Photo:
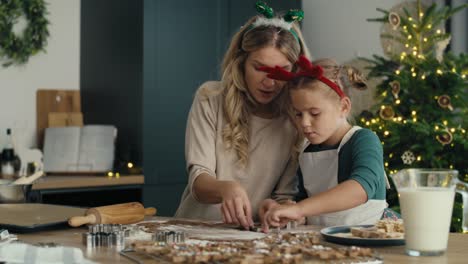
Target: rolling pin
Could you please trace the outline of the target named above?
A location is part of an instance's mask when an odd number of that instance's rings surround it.
[[[72,217],[68,220],[69,226],[77,227],[86,224],[129,224],[138,222],[143,220],[146,215],[149,216],[156,214],[156,208],[150,207],[145,209],[141,203],[137,202],[132,202],[128,203],[125,203],[91,208],[86,211],[84,216],[76,216]]]

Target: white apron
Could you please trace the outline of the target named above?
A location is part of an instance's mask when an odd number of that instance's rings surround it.
[[[344,136],[337,149],[328,150],[317,152],[303,152],[310,143],[305,144],[299,157],[299,162],[303,177],[303,183],[309,197],[325,191],[333,187],[338,185],[338,168],[339,152],[341,148],[353,135],[358,130],[362,127],[354,126]],[[375,224],[381,218],[384,210],[388,206],[385,200],[373,200],[369,199],[366,203],[350,209],[316,216],[307,217],[307,224],[329,226],[344,225]],[[389,186],[388,179],[384,173],[387,184],[387,188]]]

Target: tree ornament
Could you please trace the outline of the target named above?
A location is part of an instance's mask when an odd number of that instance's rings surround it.
[[[442,62],[444,54],[445,51],[447,47],[451,40],[451,36],[448,37],[448,38],[437,42],[435,45],[435,55],[436,59],[440,62]]]
[[[388,20],[390,25],[392,26],[394,30],[396,30],[400,24],[401,20],[399,15],[398,14],[394,12],[390,12],[388,16]]]
[[[385,120],[391,120],[395,115],[395,113],[392,107],[387,105],[388,106],[383,105],[385,106],[382,106],[379,112],[380,117]]]
[[[453,136],[450,132],[450,131],[447,130],[440,133],[441,134],[436,135],[436,139],[443,145],[445,145],[450,144],[453,140]]]
[[[368,75],[373,64],[368,61],[361,58],[354,58],[354,59],[344,62],[343,65],[351,65],[365,76],[367,76],[367,89],[363,90],[359,89],[347,89],[346,93],[352,100],[353,105],[351,111],[351,116],[357,116],[364,111],[372,108],[377,102],[375,96],[376,88],[383,81],[381,77],[376,77]],[[343,82],[349,81],[349,77],[343,75],[339,78]],[[369,116],[373,116],[371,112]]]
[[[34,55],[43,50],[47,43],[47,38],[49,34],[47,27],[49,23],[46,17],[47,12],[46,8],[46,4],[44,0],[10,0],[6,1],[0,0],[0,58],[6,60],[3,64],[4,68],[14,64],[23,64],[27,62],[30,56]],[[13,31],[13,27],[18,20],[23,14],[27,21],[27,26],[24,30],[21,36],[17,36]]]
[[[391,87],[391,91],[395,99],[398,99],[399,97],[398,95],[400,91],[400,84],[397,80],[393,81],[389,83]]]
[[[404,164],[409,165],[411,165],[416,159],[413,153],[414,152],[407,150],[409,151],[405,151],[402,155],[401,158]]]
[[[450,96],[446,95],[442,95],[438,97],[437,101],[440,107],[441,107],[445,109],[450,109],[448,110],[453,111],[453,106],[451,104],[451,100]]]

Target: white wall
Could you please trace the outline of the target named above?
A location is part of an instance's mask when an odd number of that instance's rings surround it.
[[[376,10],[377,7],[388,10],[402,1],[396,0],[303,0],[303,8],[305,15],[303,22],[303,28],[304,37],[309,48],[313,59],[328,57],[334,58],[340,63],[350,64],[366,73],[367,71],[362,63],[349,62],[357,57],[370,57],[374,54],[383,55],[379,37],[380,31],[381,23],[365,21],[369,18],[379,18],[384,15]],[[369,109],[374,103],[374,98],[375,88],[379,81],[375,79],[368,81],[368,89],[364,91],[360,91],[353,89],[347,92],[352,101],[352,109],[351,116],[357,116],[364,110]]]
[[[79,89],[80,42],[80,0],[47,0],[48,18],[50,22],[49,29],[50,34],[46,48],[46,53],[40,53],[30,58],[29,62],[23,66],[11,66],[7,68],[0,67],[0,150],[4,148],[6,128],[12,128],[17,135],[17,144],[23,144],[28,147],[36,147],[36,90],[40,88],[57,89]]]
[[[369,57],[373,54],[383,54],[380,44],[379,34],[381,23],[371,22],[366,21],[367,18],[371,18],[382,17],[382,13],[375,11],[377,7],[388,9],[401,2],[400,0],[303,0],[303,8],[305,15],[303,22],[303,33],[310,50],[313,58],[332,57],[336,59],[340,62],[344,62],[359,56]]]
[[[452,46],[452,50],[455,54],[464,53],[468,53],[468,31],[467,27],[468,21],[468,9],[464,9],[452,17],[451,25],[452,33],[452,40],[451,44]],[[452,0],[452,6],[457,7],[463,4],[467,4],[468,0]]]

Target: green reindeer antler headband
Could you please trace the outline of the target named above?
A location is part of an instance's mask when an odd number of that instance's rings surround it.
[[[264,1],[256,1],[256,9],[259,14],[263,15],[263,17],[259,17],[251,26],[247,31],[247,32],[254,28],[261,26],[273,26],[285,29],[291,32],[298,42],[300,42],[297,34],[292,28],[292,22],[297,21],[301,21],[304,17],[304,12],[301,10],[295,10],[291,9],[282,17],[274,17],[274,12],[272,8],[267,5]]]

